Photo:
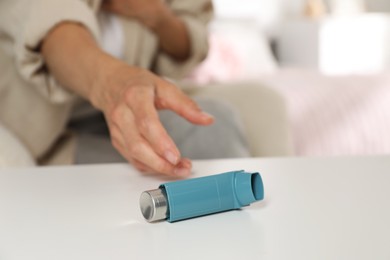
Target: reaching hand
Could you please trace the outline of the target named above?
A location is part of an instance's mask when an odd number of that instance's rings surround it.
[[[213,118],[206,113],[202,112],[195,102],[188,97],[174,85],[145,70],[120,63],[112,68],[106,81],[101,83],[99,88],[93,90],[93,95],[91,99],[94,105],[103,111],[107,120],[113,145],[124,157],[141,171],[151,171],[170,175],[187,176],[191,169],[191,163],[189,159],[181,158],[180,153],[172,140],[163,127],[158,116],[157,109],[170,109],[194,124],[207,125],[213,122]]]
[[[170,109],[194,124],[207,125],[213,123],[213,117],[201,111],[194,101],[193,101],[172,84],[146,70],[128,65],[101,51],[88,31],[82,25],[64,22],[55,27],[44,40],[41,50],[49,70],[63,86],[73,91],[87,99],[105,114],[110,131],[112,143],[121,154],[131,163],[141,171],[150,171],[170,175],[179,175],[183,177],[190,173],[191,163],[189,159],[181,158],[180,153],[174,143],[165,130],[159,120],[157,109]]]

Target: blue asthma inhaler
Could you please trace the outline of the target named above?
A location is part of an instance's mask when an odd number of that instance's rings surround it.
[[[262,179],[259,173],[251,173],[241,170],[203,177],[165,183],[160,185],[158,189],[145,191],[141,194],[140,201],[140,206],[142,214],[148,222],[152,222],[160,220],[166,220],[169,222],[173,222],[186,219],[239,208],[250,205],[252,203],[264,199],[264,189]]]

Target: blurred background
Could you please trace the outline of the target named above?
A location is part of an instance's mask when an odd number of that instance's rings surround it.
[[[194,87],[198,91],[212,88],[201,88],[207,86],[216,88],[254,86],[256,90],[268,91],[276,94],[278,103],[261,94],[249,94],[244,91],[230,92],[231,98],[244,105],[242,110],[243,126],[251,125],[251,130],[247,130],[249,142],[261,150],[265,147],[270,151],[277,150],[272,148],[287,147],[284,152],[270,154],[270,156],[337,156],[390,154],[390,0],[214,0],[215,16],[209,26],[209,53],[205,60],[187,76],[181,84]],[[17,147],[13,144],[0,140],[0,166],[3,158],[10,157],[8,147]],[[29,158],[27,150],[23,151],[27,156],[22,156],[23,146],[11,155],[12,159]],[[6,141],[13,139],[7,132],[3,133],[0,125],[0,136]],[[267,110],[260,104],[271,104]],[[222,93],[218,90],[214,93]]]
[[[215,0],[216,14],[216,19],[243,19],[252,20],[271,42],[278,44],[276,54],[280,64],[286,66],[291,65],[295,66],[319,68],[325,73],[334,74],[376,72],[388,66],[390,57],[389,47],[387,43],[389,39],[389,23],[390,1],[380,0],[280,0],[273,1],[269,0],[245,0],[241,1],[221,0]]]
[[[206,60],[188,77],[188,81],[206,85],[218,82],[238,82],[238,87],[248,81],[275,89],[286,99],[291,136],[295,156],[318,156],[390,154],[390,1],[384,0],[213,0],[216,14],[210,25],[210,52]],[[261,120],[253,110],[254,120]]]

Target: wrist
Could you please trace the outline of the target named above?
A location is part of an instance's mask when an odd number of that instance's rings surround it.
[[[109,86],[113,83],[110,82],[115,71],[119,70],[119,69],[125,65],[119,60],[103,52],[101,52],[96,59],[96,61],[93,69],[93,73],[94,77],[87,94],[87,98],[94,107],[102,111],[104,111],[110,97],[111,96],[107,95]]]
[[[140,78],[146,78],[150,76],[148,71],[141,68],[129,65],[103,52],[101,58],[99,58],[94,71],[95,79],[89,90],[88,99],[94,107],[104,112],[111,111],[113,105],[117,104],[119,100],[123,99],[123,88],[131,86],[133,82]]]

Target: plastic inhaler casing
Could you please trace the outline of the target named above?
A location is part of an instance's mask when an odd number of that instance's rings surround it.
[[[158,189],[146,191],[141,194],[140,201],[140,206],[142,214],[148,222],[166,219],[167,221],[172,222],[204,215],[240,208],[248,205],[256,201],[264,199],[264,191],[262,179],[259,173],[249,173],[241,170],[203,177],[177,181],[161,184]]]

